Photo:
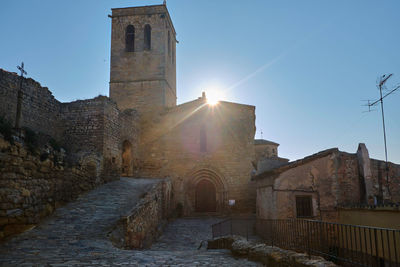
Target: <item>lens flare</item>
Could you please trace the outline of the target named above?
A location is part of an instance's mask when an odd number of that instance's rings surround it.
[[[213,106],[218,104],[221,99],[223,99],[223,96],[222,91],[216,88],[211,88],[206,91],[206,95],[207,103],[208,104]]]

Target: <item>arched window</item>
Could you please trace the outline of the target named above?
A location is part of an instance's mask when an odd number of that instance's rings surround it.
[[[129,52],[134,52],[134,47],[135,33],[135,29],[133,25],[128,25],[126,28],[126,33],[125,37],[126,45],[126,51]]]
[[[168,31],[168,54],[170,57],[171,53],[171,44],[170,31]]]
[[[146,50],[150,50],[151,48],[151,26],[148,24],[146,24],[144,28],[144,49]]]
[[[200,129],[200,152],[206,152],[207,150],[207,139],[206,130],[204,125],[202,125]]]

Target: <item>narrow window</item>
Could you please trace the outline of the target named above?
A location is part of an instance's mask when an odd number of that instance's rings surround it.
[[[128,25],[126,28],[126,33],[125,37],[126,45],[126,51],[129,52],[134,52],[134,45],[135,33],[135,29],[133,25]]]
[[[310,196],[296,196],[296,208],[297,216],[298,218],[311,217],[313,216],[312,207],[312,197]]]
[[[175,64],[175,46],[173,46],[172,53],[172,63]]]
[[[171,53],[171,44],[170,31],[168,31],[168,54],[170,57]]]
[[[144,49],[146,50],[150,50],[151,48],[151,26],[148,24],[146,24],[144,28]]]
[[[202,152],[206,152],[207,150],[207,139],[206,130],[204,125],[202,125],[200,129],[200,151]]]

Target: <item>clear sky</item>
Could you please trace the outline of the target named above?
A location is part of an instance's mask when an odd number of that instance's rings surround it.
[[[177,57],[177,78],[178,104],[198,98],[202,91],[218,88],[225,91],[224,100],[247,104],[256,105],[256,138],[260,138],[261,129],[264,138],[281,144],[279,148],[279,155],[294,160],[333,147],[349,152],[354,153],[359,142],[365,142],[372,158],[384,159],[384,152],[381,117],[379,107],[372,113],[362,113],[367,110],[362,100],[376,99],[380,96],[376,86],[377,76],[387,73],[395,73],[388,83],[388,89],[400,83],[400,1],[344,0],[328,1],[314,0],[294,1],[238,0],[168,0],[167,5],[178,34]],[[162,0],[155,1],[99,0],[70,1],[48,0],[2,0],[0,4],[0,68],[16,72],[16,65],[24,60],[28,75],[50,89],[56,98],[64,102],[94,97],[99,94],[108,95],[111,23],[107,16],[112,8],[156,4],[161,4]],[[384,101],[387,127],[388,153],[390,161],[400,163],[400,90]]]

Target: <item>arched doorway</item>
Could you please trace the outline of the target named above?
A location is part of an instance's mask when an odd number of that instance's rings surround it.
[[[126,139],[123,143],[122,148],[122,176],[133,176],[133,169],[132,150],[132,144],[128,141]]]
[[[210,180],[206,179],[203,179],[198,182],[196,186],[195,197],[196,212],[216,212],[216,190],[215,186]]]

